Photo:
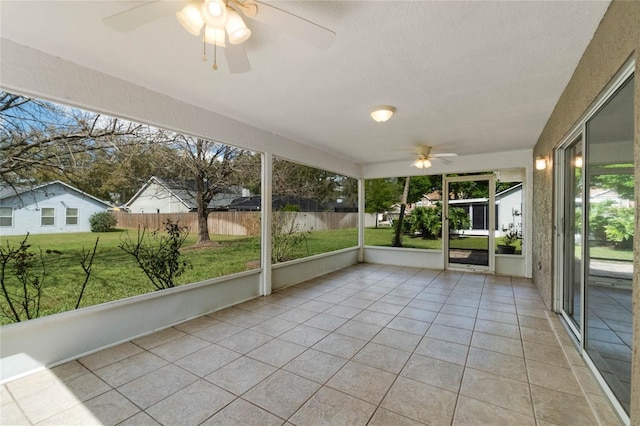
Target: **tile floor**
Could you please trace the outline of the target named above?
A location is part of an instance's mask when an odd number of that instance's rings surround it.
[[[550,316],[531,281],[520,278],[360,264],[164,330],[3,385],[1,389],[1,424],[82,425],[96,424],[123,425],[466,425],[561,425],[620,424],[600,390],[555,317]]]

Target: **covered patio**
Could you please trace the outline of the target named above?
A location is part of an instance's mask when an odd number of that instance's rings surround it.
[[[553,313],[547,310],[531,280],[524,278],[367,264],[359,264],[205,316],[203,316],[3,385],[2,424],[213,425],[416,425],[421,424],[454,425],[617,424],[617,418]]]
[[[640,3],[624,1],[574,2],[266,1],[333,34],[332,44],[316,51],[277,22],[248,21],[253,37],[240,47],[252,65],[241,74],[222,54],[218,71],[212,70],[213,47],[184,31],[174,18],[179,2],[156,2],[167,10],[132,30],[116,31],[103,21],[147,1],[2,1],[0,84],[1,90],[84,109],[251,151],[260,158],[261,237],[259,268],[0,327],[1,424],[326,425],[495,425],[636,424],[640,422],[640,345],[639,238],[635,238],[623,279],[607,279],[590,289],[586,219],[573,214],[589,197],[581,180],[568,185],[582,170],[620,168],[637,182],[640,159],[640,85],[632,79],[640,68]],[[452,262],[446,235],[439,250],[370,246],[364,238],[365,185],[368,180],[440,175],[445,193],[448,183],[477,178],[495,190],[495,181],[522,182],[522,207],[517,209],[523,237],[520,255],[495,254],[494,210],[487,208],[487,262]],[[274,157],[357,179],[358,239],[354,246],[278,264],[272,262],[272,209]],[[617,109],[604,117],[590,165],[588,121],[612,103]],[[368,113],[380,105],[396,112],[388,122],[373,122]],[[449,157],[422,158],[422,149]],[[640,228],[635,201],[635,212],[631,234]],[[596,365],[598,353],[612,372]],[[443,214],[442,229],[448,234],[447,217]],[[599,351],[591,351],[592,331]]]

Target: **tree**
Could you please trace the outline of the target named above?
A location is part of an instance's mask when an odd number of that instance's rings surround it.
[[[402,247],[401,236],[402,229],[404,216],[409,193],[409,189],[411,177],[407,176],[405,179],[405,182],[401,200],[399,219],[398,220],[396,226],[394,238],[392,242],[392,247]]]
[[[378,213],[390,210],[393,205],[398,202],[401,195],[401,189],[396,179],[371,179],[365,181],[365,211],[371,213],[376,213],[376,218],[375,227],[378,228]]]
[[[53,177],[68,181],[81,170],[92,166],[97,152],[104,151],[116,151],[123,145],[137,143],[146,126],[72,108],[64,107],[51,103],[2,91],[0,95],[0,120],[3,124],[0,128],[0,180],[9,185],[32,183],[38,183]]]

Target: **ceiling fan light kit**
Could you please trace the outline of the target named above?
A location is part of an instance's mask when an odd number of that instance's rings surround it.
[[[205,0],[202,4],[201,9],[202,17],[204,21],[208,26],[219,27],[223,27],[226,23],[228,14],[227,7],[223,0]]]
[[[205,29],[204,41],[208,43],[214,44],[221,47],[225,47],[225,29],[231,44],[240,44],[247,40],[251,35],[251,30],[247,27],[242,18],[236,11],[226,5],[223,0],[205,0],[204,2],[192,1],[185,6],[181,11],[176,12],[176,17],[179,23],[191,34],[195,36],[199,36],[204,25]],[[257,7],[247,6],[247,14],[257,12]]]
[[[218,28],[207,26],[205,28],[205,34],[204,38],[207,43],[215,45],[219,47],[226,47],[225,40],[225,30],[222,28]]]
[[[377,122],[384,122],[388,121],[395,112],[396,108],[392,106],[388,106],[379,106],[374,108],[370,113],[373,120]]]
[[[418,168],[423,169],[425,169],[431,167],[432,165],[431,161],[428,158],[421,156],[419,158],[414,161],[413,165]]]
[[[225,28],[229,38],[229,42],[232,44],[240,44],[247,40],[251,35],[251,31],[246,25],[238,13],[230,9],[229,9],[227,14],[227,18]]]
[[[190,33],[195,36],[199,35],[204,24],[204,21],[201,14],[200,10],[201,8],[199,2],[190,2],[180,11],[176,12],[176,17],[179,23]]]

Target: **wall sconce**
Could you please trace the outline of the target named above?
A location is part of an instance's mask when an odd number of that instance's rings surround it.
[[[546,169],[547,165],[547,158],[544,156],[538,156],[535,161],[535,166],[536,170],[542,170]]]
[[[583,157],[579,155],[575,157],[574,164],[576,168],[582,168],[583,166]]]

